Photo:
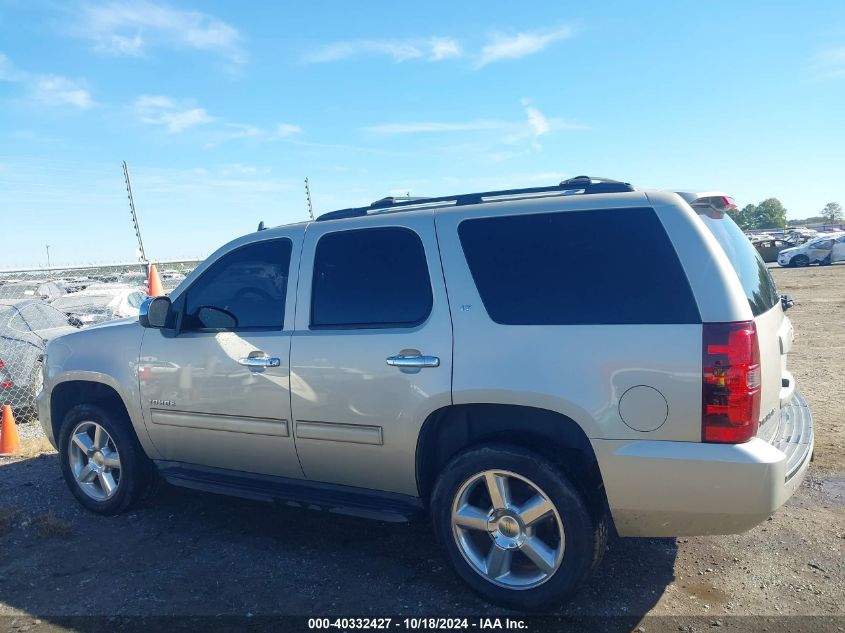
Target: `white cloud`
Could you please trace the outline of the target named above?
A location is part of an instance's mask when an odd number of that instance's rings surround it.
[[[96,50],[108,54],[138,56],[151,47],[187,48],[221,54],[230,61],[239,64],[245,62],[246,56],[241,47],[241,35],[236,28],[214,16],[198,11],[176,9],[165,5],[143,0],[134,2],[121,0],[104,4],[89,5],[83,13],[81,23],[76,30],[80,35],[94,42]]]
[[[95,105],[94,101],[89,92],[82,83],[58,75],[46,75],[30,73],[19,69],[13,63],[5,54],[0,53],[0,81],[4,81],[20,83],[27,87],[34,102],[40,105],[54,107],[70,106],[80,109],[87,109]]]
[[[459,57],[462,55],[461,45],[455,39],[444,37],[435,37],[430,39],[430,45],[431,49],[430,56],[431,61],[439,61],[445,59]]]
[[[492,37],[492,41],[482,48],[477,67],[481,67],[497,61],[520,58],[540,52],[551,44],[559,40],[571,37],[573,33],[573,29],[567,25],[551,31],[528,33],[517,33],[513,35],[507,35],[497,34]]]
[[[453,142],[450,146],[438,148],[438,152],[448,151],[474,155],[489,161],[503,161],[543,149],[540,140],[553,133],[568,130],[582,130],[588,128],[579,123],[555,117],[548,117],[528,99],[521,99],[525,118],[513,120],[479,119],[447,122],[425,121],[398,123],[386,123],[362,128],[367,132],[388,136],[434,133],[451,133],[455,135],[462,133],[481,132],[485,134],[477,134],[468,141]]]
[[[213,147],[225,142],[246,139],[263,142],[287,139],[303,132],[299,125],[288,123],[278,123],[270,128],[262,128],[254,125],[239,123],[226,123],[223,128],[211,135],[208,146]]]
[[[829,48],[820,52],[817,56],[817,78],[822,79],[838,78],[845,77],[845,46]]]
[[[299,134],[302,132],[302,128],[298,125],[287,123],[280,123],[276,125],[275,132],[275,136],[280,138],[284,138]]]
[[[235,140],[249,138],[254,138],[259,136],[263,133],[261,129],[253,125],[234,123],[228,123],[225,127],[225,131],[223,135],[224,140]]]
[[[133,107],[142,122],[162,126],[172,133],[179,133],[191,127],[210,123],[215,120],[205,109],[191,106],[184,103],[174,101],[168,97],[144,95],[136,100]]]
[[[95,47],[97,51],[115,55],[140,56],[143,51],[144,40],[139,33],[131,37],[119,35],[113,35],[105,36],[97,42]]]
[[[36,78],[32,84],[33,94],[39,103],[50,106],[71,106],[81,109],[87,109],[93,106],[94,102],[89,92],[77,83],[64,77],[50,75]]]
[[[528,123],[532,130],[535,136],[541,136],[551,131],[552,127],[551,123],[539,109],[524,102],[526,116]]]
[[[384,135],[397,135],[412,134],[501,130],[509,133],[503,138],[508,142],[512,142],[530,137],[537,138],[556,130],[571,129],[585,129],[582,125],[557,118],[548,118],[528,99],[523,99],[521,103],[524,109],[525,121],[511,121],[487,119],[475,119],[466,121],[448,122],[424,121],[397,123],[386,123],[374,125],[363,128],[364,131]]]
[[[364,128],[365,131],[381,134],[389,135],[448,132],[458,132],[484,130],[501,129],[508,126],[507,122],[492,120],[479,120],[459,122],[434,122],[430,121],[380,124]]]
[[[362,56],[387,56],[397,63],[415,59],[420,59],[428,61],[440,61],[451,58],[460,57],[462,53],[460,45],[456,39],[436,36],[425,39],[393,40],[374,40],[364,39],[333,43],[304,55],[303,61],[307,63],[321,63],[332,62]]]
[[[4,54],[0,52],[0,81],[14,82],[23,81],[26,77],[26,73],[17,69],[10,59]]]

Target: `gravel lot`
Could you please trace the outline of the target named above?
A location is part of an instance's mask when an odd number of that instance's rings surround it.
[[[121,517],[103,518],[82,511],[63,485],[57,460],[36,425],[22,424],[26,452],[17,458],[0,458],[0,617],[1,628],[39,630],[33,619],[67,615],[215,615],[219,614],[378,615],[504,614],[476,598],[446,566],[426,524],[406,525],[386,524],[206,494],[166,486],[143,507]],[[635,626],[642,615],[698,616],[713,625],[730,615],[845,615],[845,428],[842,410],[845,392],[845,265],[822,268],[772,270],[781,291],[791,294],[797,303],[789,313],[796,327],[796,344],[789,364],[813,410],[817,437],[815,459],[804,485],[787,506],[762,525],[743,535],[670,539],[620,539],[613,541],[599,573],[577,601],[559,611],[566,615],[619,615]]]

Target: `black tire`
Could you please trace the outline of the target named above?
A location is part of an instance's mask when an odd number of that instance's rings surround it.
[[[793,257],[791,261],[791,266],[800,268],[803,267],[808,267],[810,262],[808,257],[804,255],[798,255]]]
[[[147,496],[153,491],[157,476],[156,469],[141,447],[126,413],[93,404],[82,404],[74,407],[66,414],[59,433],[58,444],[62,473],[71,492],[86,509],[101,515],[115,515],[125,511]],[[69,455],[70,451],[71,434],[78,424],[86,421],[94,422],[104,428],[111,438],[120,456],[120,475],[115,493],[109,498],[104,500],[94,499],[82,490],[73,473]]]
[[[505,445],[485,445],[470,449],[454,458],[446,467],[437,481],[431,497],[431,512],[435,534],[446,550],[447,556],[456,572],[473,590],[491,603],[514,609],[528,611],[554,610],[573,596],[585,583],[598,566],[606,548],[608,529],[606,516],[592,517],[580,491],[559,467],[537,454],[521,448]],[[494,584],[473,567],[463,555],[454,535],[451,520],[453,503],[462,486],[475,475],[486,470],[498,470],[509,471],[527,479],[541,488],[557,510],[564,528],[565,538],[562,559],[559,566],[547,580],[537,586],[520,589],[509,588]]]

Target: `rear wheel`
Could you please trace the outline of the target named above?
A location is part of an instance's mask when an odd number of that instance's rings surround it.
[[[77,405],[66,414],[59,435],[59,448],[62,471],[67,484],[73,494],[84,507],[98,514],[113,515],[124,511],[149,493],[155,478],[154,466],[142,449],[136,438],[126,415],[95,405]]]
[[[604,520],[594,521],[578,490],[559,468],[535,453],[516,447],[490,445],[469,450],[453,460],[440,476],[432,496],[432,511],[435,529],[456,572],[478,593],[491,602],[511,608],[533,610],[555,607],[573,595],[584,583],[600,559],[606,544],[606,525]]]
[[[809,266],[809,260],[807,256],[803,255],[796,255],[792,260],[791,264],[795,267],[805,267]]]

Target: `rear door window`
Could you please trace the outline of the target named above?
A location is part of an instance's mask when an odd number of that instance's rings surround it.
[[[753,314],[756,317],[774,307],[779,301],[779,296],[774,282],[764,262],[742,231],[728,215],[714,216],[699,214],[701,219],[722,247],[736,272],[747,298]]]
[[[423,322],[431,311],[433,299],[425,252],[419,236],[409,229],[397,227],[380,227],[329,233],[319,239],[316,248],[312,289],[311,329],[412,327]]]
[[[652,208],[626,208],[504,216],[464,220],[459,227],[459,235],[470,270],[488,314],[497,323],[511,325],[639,324],[699,323],[700,315],[685,274],[664,228]]]

